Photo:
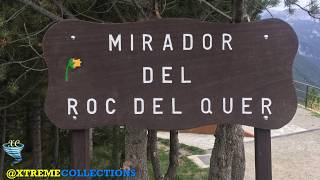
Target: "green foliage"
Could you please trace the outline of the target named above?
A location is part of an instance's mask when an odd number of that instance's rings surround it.
[[[307,107],[316,111],[320,112],[320,97],[319,92],[320,90],[315,88],[311,88],[309,92],[308,91],[307,103]]]
[[[8,85],[8,89],[7,87],[9,93],[13,95],[15,95],[19,89],[18,85],[14,82],[10,82]]]
[[[257,20],[255,19],[260,19],[259,14],[266,10],[267,9],[271,7],[273,7],[279,4],[280,1],[278,0],[259,0],[261,1],[253,0],[247,0],[249,1],[245,1],[246,5],[246,10],[248,15],[252,21]]]
[[[314,112],[312,112],[312,115],[318,118],[320,118],[320,113]]]
[[[4,66],[0,66],[0,82],[3,81],[7,78],[7,68]]]

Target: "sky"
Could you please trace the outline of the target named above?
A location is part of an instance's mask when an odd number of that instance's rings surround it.
[[[280,2],[278,6],[277,7],[269,8],[271,10],[279,10],[279,11],[287,9],[284,5],[284,0],[280,0]],[[298,0],[298,4],[304,7],[305,6],[309,4],[310,0]]]

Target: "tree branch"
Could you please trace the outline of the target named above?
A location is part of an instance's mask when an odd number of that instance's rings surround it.
[[[36,11],[46,16],[54,21],[59,21],[63,20],[63,18],[57,15],[56,15],[49,11],[41,7],[30,0],[17,0],[20,2],[31,7],[32,8]]]
[[[7,44],[10,44],[20,41],[27,39],[30,37],[36,36],[41,33],[47,29],[53,24],[55,23],[53,22],[48,23],[44,28],[43,28],[35,32],[29,33],[29,37],[25,37],[23,38],[17,39],[10,41],[7,42]]]
[[[145,13],[143,9],[136,1],[137,0],[132,0],[133,4],[137,7],[141,15],[144,15],[142,16],[146,19],[149,19],[147,15]]]
[[[269,14],[273,19],[274,17],[273,15],[268,8],[269,3],[270,1],[264,6],[265,5],[261,5],[263,4],[261,3],[257,0],[254,1],[262,8],[260,9],[265,9]]]
[[[26,60],[18,61],[8,61],[0,64],[0,68],[2,66],[13,64],[17,64],[24,63],[35,60],[40,58],[42,57],[37,56]]]
[[[317,16],[309,10],[303,7],[297,3],[289,0],[285,0],[285,1],[287,4],[291,4],[296,6],[302,10],[308,13],[309,15],[310,16],[315,19],[319,19],[320,21],[320,16]],[[318,13],[317,15],[319,15]]]
[[[55,5],[59,7],[65,15],[67,15],[68,18],[73,19],[79,19],[74,15],[63,5],[61,1],[53,0],[55,1],[53,1]]]
[[[2,110],[10,108],[12,106],[13,106],[18,103],[30,93],[41,83],[44,78],[44,75],[37,83],[24,94],[16,100],[9,104],[5,106],[0,107],[0,111],[2,111]]]
[[[31,39],[27,30],[26,25],[24,22],[24,28],[28,42],[28,46],[40,57],[43,58],[43,56],[34,48],[32,44]]]
[[[123,23],[127,22],[127,21],[124,16],[123,16],[121,12],[116,4],[116,2],[113,6],[114,9],[116,13],[120,19]]]
[[[161,19],[162,18],[160,13],[159,10],[159,4],[158,0],[154,0],[154,8],[155,14],[158,19]]]
[[[14,13],[7,19],[1,22],[0,23],[2,25],[9,22],[10,21],[15,18],[24,11],[27,6],[28,5],[24,5],[23,7]]]
[[[212,4],[205,0],[197,0],[201,3],[199,4],[204,3],[205,4],[217,12],[225,17],[230,20],[232,20],[232,17],[228,15],[219,9],[212,5]]]

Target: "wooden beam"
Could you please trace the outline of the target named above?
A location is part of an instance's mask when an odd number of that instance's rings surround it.
[[[72,152],[71,156],[72,158],[72,169],[76,169],[85,170],[83,169],[89,170],[90,168],[90,160],[89,141],[89,129],[85,129],[83,130],[72,130],[72,143],[71,148],[72,146]],[[74,180],[78,180],[89,179],[91,178],[80,177],[76,177],[72,179]]]
[[[271,153],[271,135],[270,130],[264,129],[254,128],[255,142],[255,164],[256,180],[272,180],[272,172]]]

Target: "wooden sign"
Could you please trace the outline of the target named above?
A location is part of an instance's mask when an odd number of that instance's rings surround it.
[[[164,19],[142,22],[115,24],[102,24],[71,20],[60,22],[49,29],[45,36],[43,43],[45,57],[48,68],[49,78],[45,110],[50,120],[60,128],[71,129],[83,129],[111,124],[125,125],[129,124],[136,127],[154,129],[183,129],[216,123],[224,123],[241,124],[266,129],[280,128],[289,122],[295,113],[297,104],[295,92],[292,80],[292,64],[298,48],[297,36],[291,27],[286,23],[277,19],[270,19],[252,23],[232,24],[217,24],[187,19]]]

